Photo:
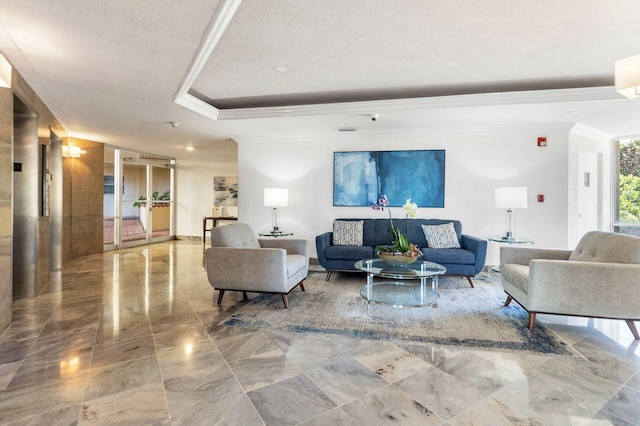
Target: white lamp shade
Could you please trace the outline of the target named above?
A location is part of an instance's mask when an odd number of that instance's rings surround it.
[[[6,58],[0,53],[0,87],[11,88],[12,67]]]
[[[495,207],[505,209],[527,209],[527,187],[503,187],[495,189]]]
[[[624,96],[631,99],[636,98],[640,96],[640,54],[615,61],[615,86],[617,91]]]
[[[264,188],[264,206],[269,207],[284,207],[288,206],[288,188]]]

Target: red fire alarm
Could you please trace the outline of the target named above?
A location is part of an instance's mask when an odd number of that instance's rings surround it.
[[[537,140],[537,145],[540,147],[546,147],[547,145],[547,138],[545,137],[538,137]]]
[[[538,194],[538,202],[544,202],[544,195],[542,194]]]

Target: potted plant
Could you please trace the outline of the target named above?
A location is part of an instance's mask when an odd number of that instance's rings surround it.
[[[170,206],[170,191],[166,191],[160,194],[159,191],[153,191],[151,199],[152,225],[152,231],[166,230],[169,229],[170,217],[169,209],[161,208]],[[146,196],[140,196],[137,201],[133,203],[133,207],[143,208],[147,206],[147,200]],[[141,214],[140,219],[144,228],[147,229],[147,214]]]
[[[376,249],[380,258],[391,263],[410,263],[414,261],[423,254],[417,246],[409,242],[407,236],[401,233],[399,229],[394,225],[390,209],[388,208],[389,214],[391,233],[393,238],[392,245],[388,246],[377,246]],[[417,205],[408,199],[402,207],[408,217],[414,217],[417,213]],[[377,204],[372,205],[373,210],[383,211],[388,205],[388,200],[386,195],[382,195]]]

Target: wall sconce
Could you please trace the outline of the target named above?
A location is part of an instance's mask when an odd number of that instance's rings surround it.
[[[12,67],[6,58],[0,52],[0,87],[11,88]]]
[[[640,54],[615,61],[615,87],[618,92],[624,96],[630,99],[638,98],[640,95]]]
[[[288,207],[288,189],[284,188],[264,188],[264,207],[273,207],[272,216],[272,222],[273,228],[271,232],[273,234],[282,233],[279,227],[280,224],[278,207]]]
[[[83,150],[79,147],[71,145],[62,145],[62,156],[65,157],[78,158],[83,154],[87,152]]]
[[[513,209],[527,209],[527,187],[504,187],[504,188],[495,188],[495,208],[507,209],[506,214],[505,234],[502,238],[513,241],[518,240],[514,234]]]

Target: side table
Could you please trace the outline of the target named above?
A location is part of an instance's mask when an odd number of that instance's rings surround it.
[[[237,221],[239,219],[236,217],[203,217],[203,244],[205,244],[206,236],[206,232],[211,230],[212,229],[217,226],[218,222],[218,221],[223,220],[233,221]],[[207,223],[211,220],[212,222],[212,226],[211,228],[207,228]]]
[[[270,232],[266,232],[258,233],[259,236],[274,237],[274,238],[294,235],[293,232],[279,231],[268,231]]]
[[[503,236],[491,236],[487,239],[490,241],[495,242],[512,245],[515,244],[535,244],[534,240],[529,239],[517,238],[507,238]],[[500,272],[500,265],[494,265],[489,268],[495,272]]]

